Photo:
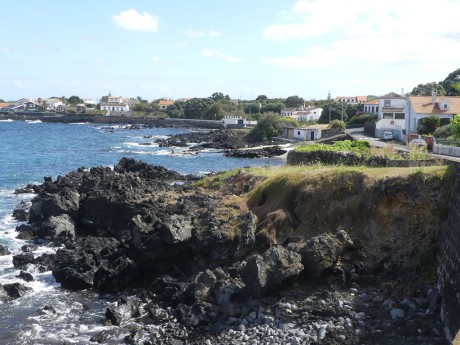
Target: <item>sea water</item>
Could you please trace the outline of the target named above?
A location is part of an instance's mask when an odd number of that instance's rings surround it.
[[[175,134],[186,133],[192,130],[184,128],[149,128],[133,129],[129,126],[119,125],[68,124],[53,124],[34,121],[0,121],[0,244],[8,247],[12,251],[12,255],[0,256],[0,284],[20,283],[33,289],[31,293],[12,301],[0,302],[0,344],[61,344],[65,342],[76,344],[86,344],[91,336],[107,328],[103,327],[105,308],[111,303],[110,299],[90,291],[71,292],[61,289],[50,272],[40,273],[32,265],[26,269],[35,277],[33,282],[25,282],[17,277],[20,271],[13,267],[12,256],[22,252],[21,247],[30,243],[16,239],[16,226],[22,224],[11,217],[13,210],[21,202],[29,202],[34,194],[14,194],[14,190],[30,183],[42,183],[45,176],[50,176],[54,179],[80,167],[113,166],[123,157],[129,157],[155,165],[160,165],[183,174],[194,174],[198,175],[241,167],[252,166],[282,165],[285,161],[277,158],[269,159],[246,159],[225,157],[221,150],[209,150],[195,154],[188,154],[185,148],[164,148],[155,143],[155,139],[163,139]],[[42,246],[33,255],[38,256],[46,252],[52,252],[56,249]]]

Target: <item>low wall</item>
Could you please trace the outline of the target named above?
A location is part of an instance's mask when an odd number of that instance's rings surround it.
[[[6,115],[2,118],[9,118],[15,120],[39,120],[43,122],[54,123],[69,123],[84,122],[93,123],[116,124],[141,124],[158,127],[194,127],[212,129],[218,129],[223,127],[221,121],[192,119],[185,119],[167,118],[165,119],[141,117],[115,116],[86,115],[84,114],[68,114],[61,116],[44,116],[39,113],[28,113],[27,115],[11,116]]]
[[[434,144],[433,147],[433,153],[438,154],[451,156],[460,157],[460,147],[451,146],[447,145],[438,144]]]
[[[288,152],[287,160],[287,164],[292,165],[309,165],[319,163],[331,165],[337,165],[341,164],[348,165],[364,165],[376,167],[411,167],[437,165],[446,163],[442,160],[435,159],[427,160],[393,160],[382,157],[378,157],[364,158],[360,155],[354,152],[344,151],[322,151],[300,152],[293,150]]]

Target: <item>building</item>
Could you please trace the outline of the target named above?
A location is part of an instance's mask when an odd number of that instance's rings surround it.
[[[288,139],[293,139],[305,141],[312,141],[317,140],[321,138],[321,130],[320,128],[308,127],[303,127],[299,128],[293,127],[283,127],[282,137]]]
[[[364,107],[363,112],[367,114],[378,114],[379,104],[379,100],[377,99],[373,99],[364,103]]]
[[[53,97],[52,98],[48,98],[46,101],[46,110],[57,110],[56,108],[60,105],[64,105],[64,104],[61,99]]]
[[[460,114],[460,96],[437,96],[435,92],[431,96],[411,96],[408,98],[407,115],[405,119],[405,127],[407,130],[408,135],[416,134],[418,129],[420,120],[427,117],[434,116],[448,120],[452,119],[455,114]]]
[[[129,116],[130,112],[128,104],[122,97],[118,96],[112,96],[109,94],[107,101],[108,102],[102,102],[100,106],[101,110],[106,111],[107,111],[107,116]]]
[[[375,135],[376,137],[381,138],[384,132],[390,131],[396,139],[404,141],[406,133],[405,114],[406,98],[403,96],[392,92],[378,98],[378,120],[376,124]]]
[[[240,116],[225,116],[221,121],[224,127],[227,128],[231,128],[231,127],[235,128],[239,128],[257,125],[257,121],[250,121]]]
[[[302,108],[286,108],[282,110],[280,116],[283,117],[289,117],[294,119],[297,121],[317,121],[320,117],[322,113],[323,109],[321,108],[310,108],[308,109],[304,107],[300,107]]]
[[[172,100],[160,100],[159,103],[160,110],[166,111],[167,110],[169,106],[173,105],[176,102]]]
[[[368,101],[368,97],[366,96],[337,96],[339,97],[335,97],[334,102],[340,103],[353,104],[360,104],[364,103]]]

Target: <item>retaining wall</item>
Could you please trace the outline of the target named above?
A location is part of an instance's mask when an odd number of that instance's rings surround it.
[[[453,195],[446,225],[440,240],[440,245],[438,259],[438,286],[442,299],[441,315],[444,322],[444,330],[446,335],[449,340],[453,339],[460,329],[460,175],[460,169],[457,165],[457,175],[453,191]],[[456,338],[460,338],[460,335]]]

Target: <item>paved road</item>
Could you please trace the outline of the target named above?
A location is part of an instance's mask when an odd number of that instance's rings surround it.
[[[380,147],[385,147],[390,144],[396,149],[403,151],[409,151],[405,143],[401,142],[397,140],[387,141],[383,141],[378,138],[372,137],[364,133],[364,128],[363,127],[359,128],[354,128],[346,129],[345,132],[356,140],[369,140],[373,146]],[[435,158],[448,160],[460,163],[460,157],[456,157],[436,154],[430,154]]]
[[[353,128],[347,129],[344,131],[354,139],[357,140],[366,140],[370,141],[372,146],[379,147],[385,147],[390,144],[397,149],[401,151],[409,151],[405,143],[398,141],[399,140],[383,141],[378,138],[372,137],[365,133],[363,127],[359,128]]]

